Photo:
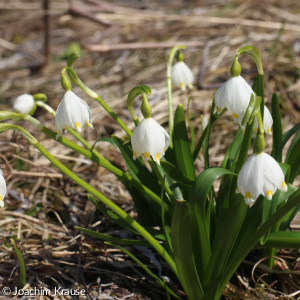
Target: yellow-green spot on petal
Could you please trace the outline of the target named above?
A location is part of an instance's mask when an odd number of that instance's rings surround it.
[[[75,125],[75,129],[78,129],[76,130],[81,129],[81,125],[80,122],[76,122]]]
[[[133,155],[136,159],[138,157],[137,153],[133,150]]]
[[[163,153],[165,153],[165,146],[163,149]]]
[[[281,186],[283,187],[281,188],[285,188],[286,184],[285,181],[283,181]]]
[[[248,199],[252,199],[251,192],[249,192],[249,191],[245,193],[245,198]]]
[[[238,114],[236,113],[234,113],[232,114],[233,118],[238,119]]]
[[[267,129],[267,133],[270,134],[271,132],[271,128],[269,126]]]
[[[160,153],[159,152],[155,154],[155,160],[159,161],[160,157]]]
[[[3,199],[1,195],[0,196],[0,202],[4,200]]]
[[[87,122],[86,121],[86,126],[89,128],[93,128],[93,125],[91,123]]]
[[[63,134],[62,133],[61,129],[59,129],[58,132],[59,135]]]
[[[183,82],[180,82],[180,88],[184,88],[185,86]]]
[[[266,193],[266,195],[267,199],[271,200],[272,199],[273,191],[272,190],[268,190]]]
[[[68,129],[67,125],[64,125],[65,130],[67,131]]]
[[[147,152],[143,152],[144,157],[148,159],[150,158],[150,154]]]
[[[221,112],[221,108],[219,107],[217,107],[217,111],[220,112]]]
[[[258,131],[258,128],[254,128],[253,131],[256,132]]]

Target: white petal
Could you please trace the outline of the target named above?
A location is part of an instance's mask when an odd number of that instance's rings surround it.
[[[5,180],[3,176],[2,170],[0,170],[0,207],[4,207],[4,199],[6,195],[6,184]]]
[[[180,61],[173,65],[172,70],[171,78],[173,85],[179,87],[184,91],[187,85],[190,88],[192,88],[194,80],[194,77],[192,72],[188,66],[182,61]]]
[[[272,129],[273,121],[272,116],[269,110],[265,105],[264,107],[264,114],[263,123],[264,129],[267,134],[272,134],[271,127]]]
[[[252,154],[248,160],[246,161],[241,170],[238,176],[238,180],[237,183],[239,191],[246,197],[256,200],[257,199],[259,195],[263,193],[263,174],[260,169],[262,157],[260,155]]]
[[[170,143],[170,138],[168,134],[163,127],[160,126],[154,119],[150,118],[145,118],[137,127],[134,132],[131,138],[131,142],[134,154],[134,158],[138,157],[143,154],[147,159],[151,155],[154,161],[158,163],[163,156]]]
[[[35,105],[34,99],[32,95],[27,94],[23,94],[19,96],[18,96],[15,101],[13,105],[13,111],[23,114],[28,114],[31,112]]]
[[[216,106],[222,110],[226,107],[232,115],[233,115],[235,119],[238,119],[240,114],[244,114],[249,104],[251,98],[251,94],[254,93],[252,89],[249,85],[240,75],[236,77],[232,77],[228,80],[216,91],[215,98],[215,102]]]
[[[67,91],[64,96],[57,109],[55,121],[56,125],[56,129],[59,137],[62,134],[63,130],[67,130],[71,128],[75,129],[80,132],[83,127],[93,128],[92,122],[92,118],[90,110],[88,106],[81,98],[76,95],[71,91]]]

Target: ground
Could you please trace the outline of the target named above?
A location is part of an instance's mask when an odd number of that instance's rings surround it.
[[[43,1],[14,1],[0,1],[0,96],[1,110],[11,110],[14,99],[20,94],[46,93],[49,103],[55,110],[63,95],[60,80],[61,69],[66,66],[65,57],[72,47],[80,50],[81,56],[75,63],[74,67],[81,79],[92,89],[99,94],[132,130],[134,125],[126,107],[127,94],[135,86],[144,84],[151,87],[152,93],[150,100],[155,118],[162,125],[167,126],[166,62],[170,48],[178,43],[188,46],[184,52],[185,60],[196,76],[195,85],[191,93],[190,111],[193,117],[192,122],[196,135],[200,135],[201,119],[207,120],[215,91],[230,75],[229,71],[236,52],[242,46],[251,45],[256,46],[261,53],[265,75],[266,104],[270,107],[271,95],[275,90],[280,95],[284,132],[299,122],[300,110],[299,92],[300,48],[300,3],[291,0],[241,1],[111,1],[49,1],[48,20],[44,16]],[[129,235],[100,214],[88,200],[85,192],[57,170],[19,134],[9,131],[1,134],[0,164],[8,184],[6,207],[0,210],[1,235],[0,256],[0,285],[12,288],[18,283],[18,268],[10,238],[15,237],[24,256],[27,273],[27,287],[83,289],[87,292],[81,299],[166,299],[165,293],[142,269],[119,250],[74,229],[76,225],[123,237]],[[271,272],[255,265],[258,259],[254,254],[244,262],[223,295],[227,299],[297,299],[300,284],[298,251],[279,250],[275,272]],[[57,158],[133,216],[136,214],[129,194],[111,173],[67,149],[23,121],[17,123],[27,129]],[[90,105],[93,116],[94,130],[83,130],[84,137],[93,144],[99,137],[123,136],[123,132],[97,103],[76,87],[74,91]],[[213,165],[219,165],[230,140],[237,130],[236,126],[228,125],[231,120],[229,115],[225,115],[216,125],[212,133],[211,156]],[[96,147],[107,158],[125,169],[125,164],[116,148],[107,143],[101,142]],[[241,58],[242,75],[251,83],[257,74],[255,63],[247,56]],[[156,257],[158,265],[162,267],[164,275],[169,277],[171,287],[184,298],[184,294],[170,270]],[[55,130],[54,121],[51,115],[39,108],[34,116],[50,129]],[[131,249],[155,274],[159,270],[151,263],[149,253],[142,249]],[[174,88],[174,106],[181,103],[187,108],[187,94]],[[299,230],[299,220],[294,220],[292,230]],[[199,173],[203,167],[200,159],[197,165]],[[60,298],[73,299],[72,295]]]

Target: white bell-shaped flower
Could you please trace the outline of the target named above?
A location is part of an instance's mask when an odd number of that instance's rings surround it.
[[[272,134],[271,127],[272,129],[273,121],[272,116],[269,110],[265,105],[264,107],[264,114],[263,121],[264,131],[268,134]],[[255,117],[254,126],[254,131],[257,132],[258,128],[258,123],[256,118]]]
[[[287,191],[287,186],[284,179],[284,175],[282,170],[276,160],[266,153],[263,152],[259,154],[252,154],[248,160],[244,164],[238,176],[237,185],[237,191],[244,195],[246,204],[252,206],[260,194],[266,196],[270,201],[277,189],[283,191]]]
[[[193,86],[194,78],[193,74],[191,70],[183,61],[179,61],[172,66],[172,70],[171,79],[174,86],[180,87],[182,91],[185,91],[187,86],[190,88],[194,87]]]
[[[6,182],[3,176],[2,170],[0,170],[0,207],[4,207],[4,200],[6,193]]]
[[[264,107],[264,113],[263,124],[264,130],[266,133],[271,135],[272,134],[272,130],[271,130],[273,123],[272,115],[271,114],[269,110],[265,105]],[[238,121],[242,128],[243,132],[245,131],[245,126],[247,125],[242,126],[241,124],[244,116],[244,114],[241,114],[238,119]],[[255,116],[253,131],[256,132],[258,131],[258,122],[256,117]]]
[[[61,136],[64,130],[68,132],[69,128],[76,129],[79,133],[83,127],[93,128],[91,112],[86,102],[79,97],[71,91],[66,91],[66,92],[62,100],[59,104],[56,112],[55,121],[56,128],[57,134],[57,138]]]
[[[170,138],[168,134],[164,128],[157,123],[154,119],[150,118],[145,118],[137,127],[133,133],[131,138],[131,142],[133,150],[133,160],[140,156],[144,154],[144,157],[148,159],[152,156],[153,160],[159,164],[160,164],[160,160],[164,155],[168,147],[170,142]]]
[[[34,99],[32,95],[28,94],[23,94],[19,96],[18,96],[14,102],[13,107],[13,111],[14,111],[21,114],[28,114],[31,112],[32,112],[36,105]]]
[[[215,104],[219,113],[226,107],[231,114],[236,122],[244,115],[250,102],[251,96],[254,92],[248,83],[240,76],[233,76],[228,80],[216,91],[215,98]]]

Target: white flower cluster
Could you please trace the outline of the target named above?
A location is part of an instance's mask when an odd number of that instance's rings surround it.
[[[271,200],[276,190],[287,191],[287,186],[284,180],[284,175],[282,170],[276,160],[266,153],[263,152],[258,154],[253,153],[243,166],[238,176],[237,185],[237,191],[241,193],[245,198],[245,203],[250,206],[254,204],[259,195],[264,195],[267,199]],[[233,76],[228,80],[216,91],[215,98],[216,109],[219,114],[225,107],[232,115],[235,121],[241,125],[244,116],[250,102],[251,96],[254,92],[247,82],[240,76]],[[266,106],[264,106],[264,113],[263,124],[264,130],[267,134],[271,134],[271,129],[273,124],[273,120],[270,112]],[[258,131],[258,122],[255,117],[254,124],[254,131]]]
[[[251,96],[254,92],[248,83],[240,76],[233,76],[228,80],[216,91],[215,98],[215,103],[217,108],[217,112],[220,114],[222,110],[226,108],[232,115],[235,122],[239,122],[240,126],[244,116],[250,102]],[[264,125],[264,129],[266,133],[271,134],[271,129],[273,124],[273,120],[270,112],[268,108],[264,105],[264,116],[263,121]],[[257,131],[258,127],[257,121],[255,117],[254,126],[254,131]]]

